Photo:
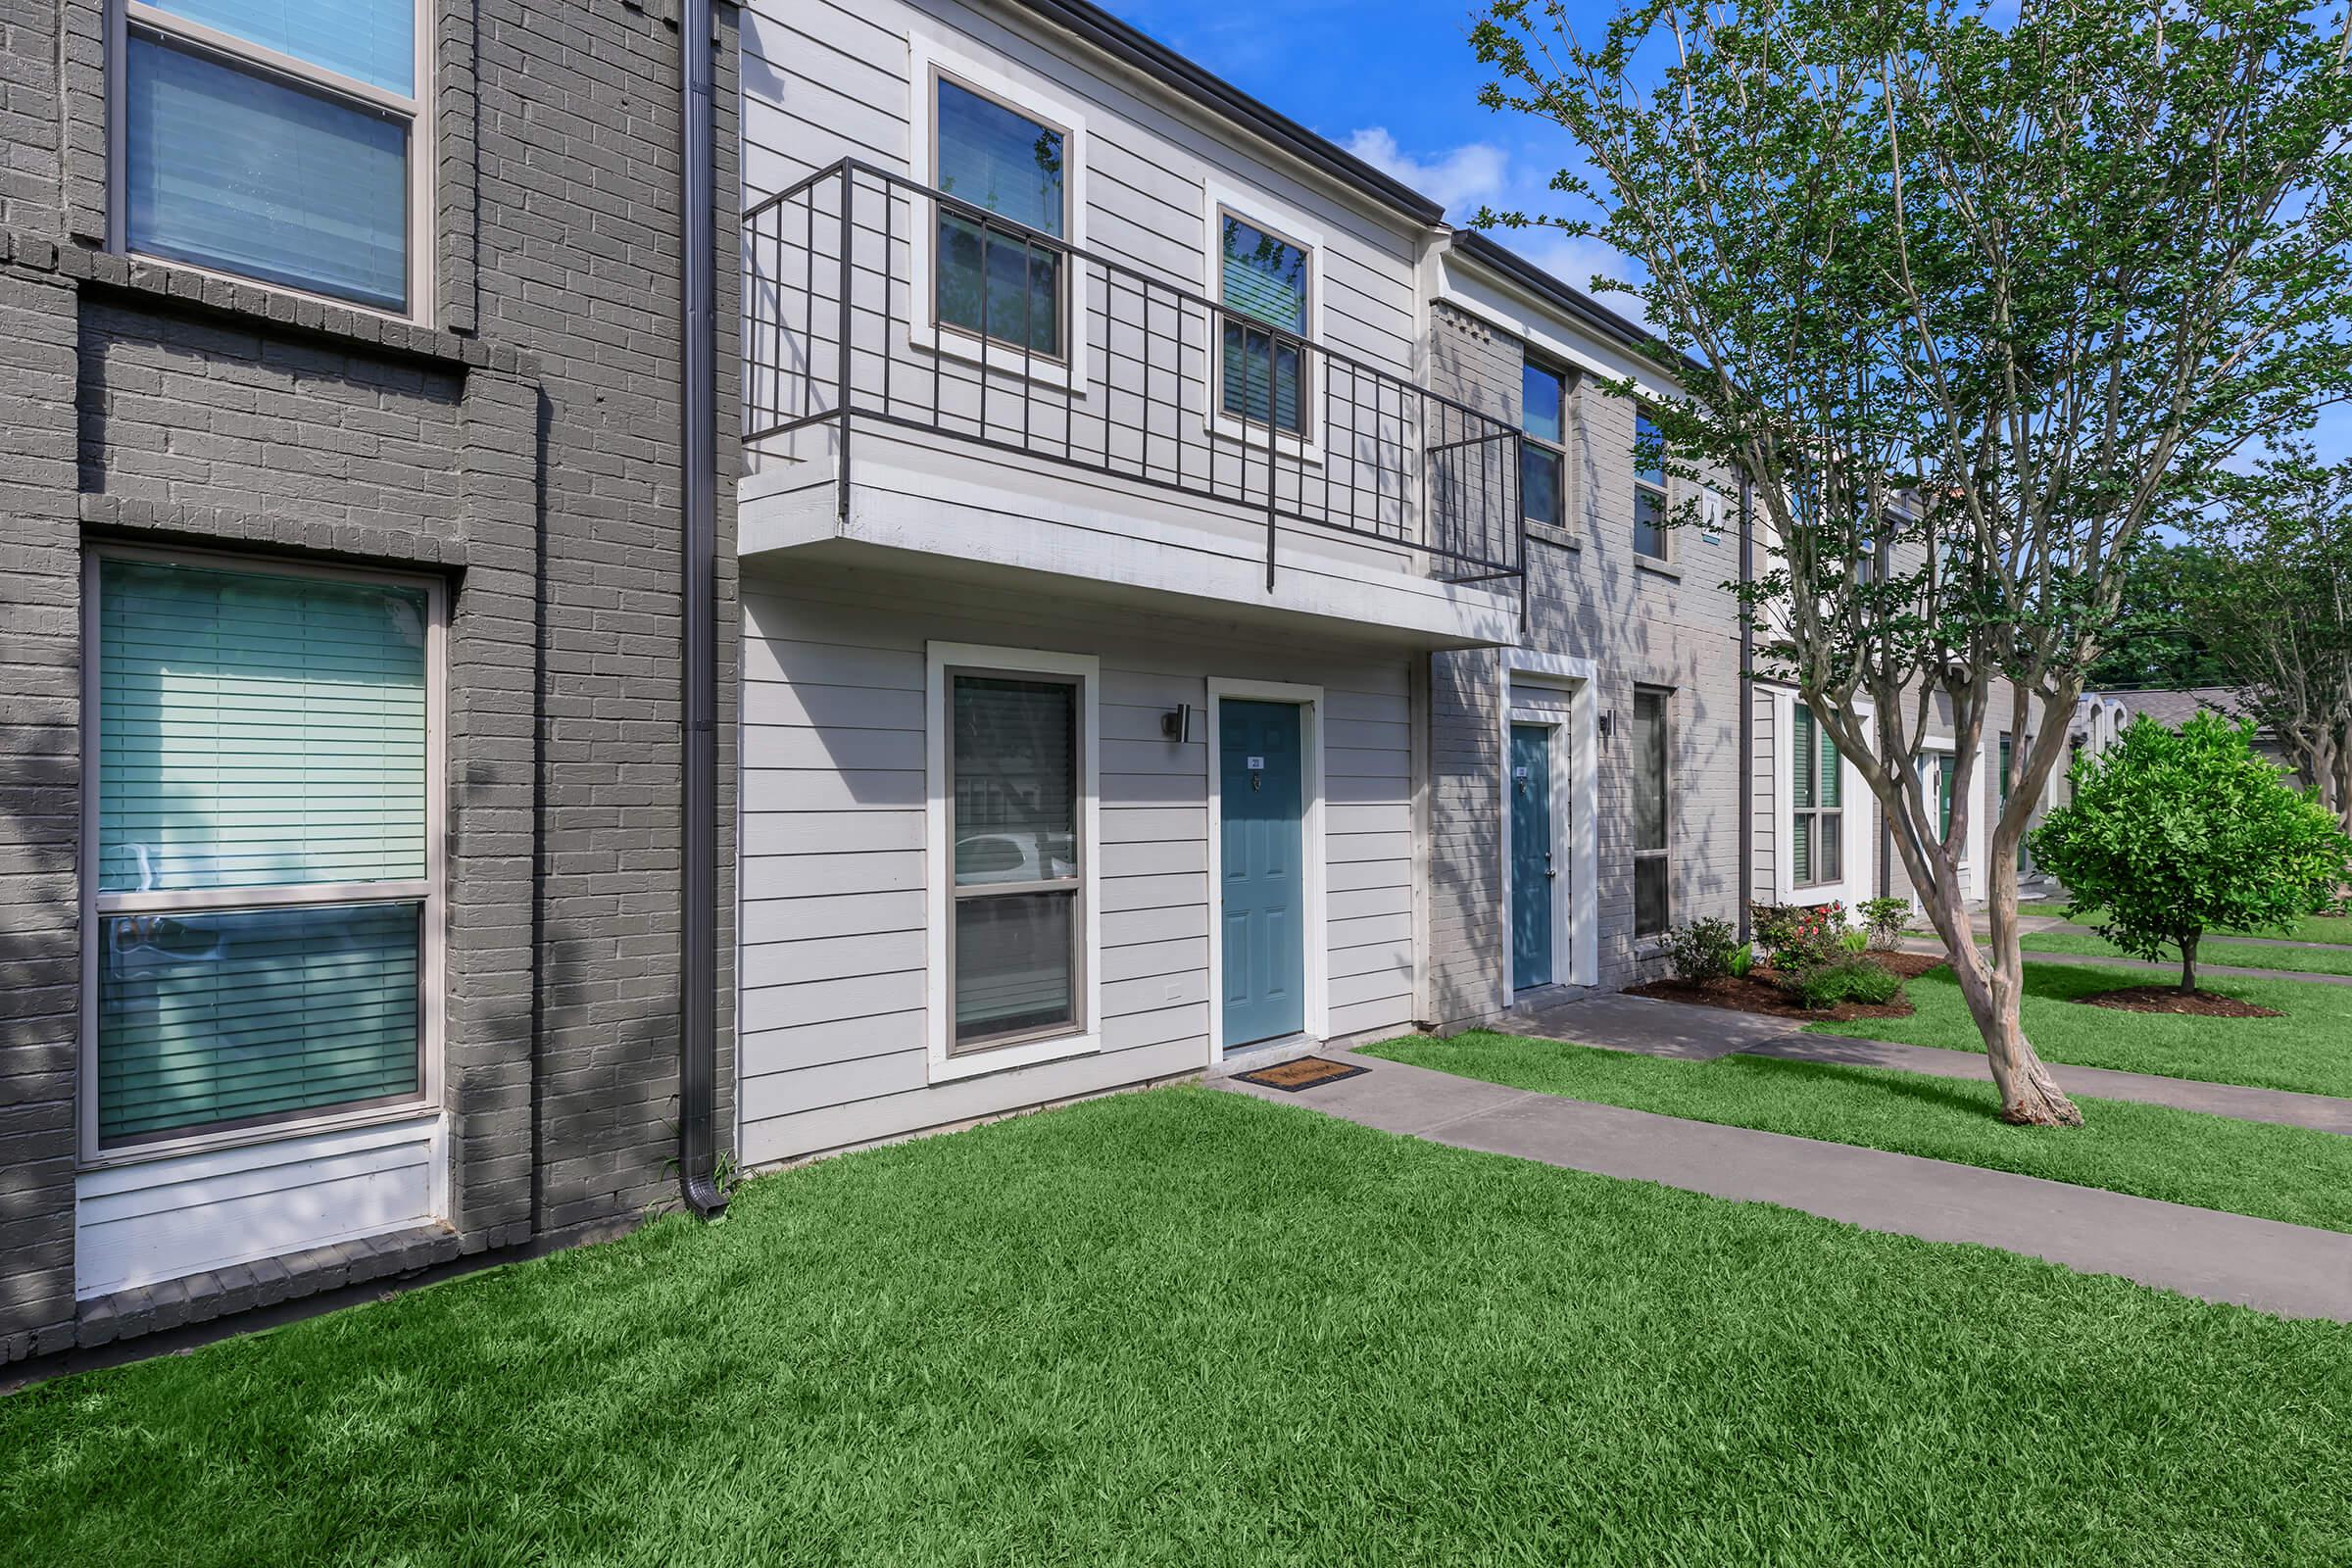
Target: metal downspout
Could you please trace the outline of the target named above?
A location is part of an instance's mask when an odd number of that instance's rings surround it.
[[[678,1164],[682,1199],[692,1212],[707,1219],[720,1214],[727,1203],[715,1181],[716,984],[715,924],[716,792],[715,718],[716,657],[714,589],[715,514],[714,224],[712,0],[684,0],[680,26],[682,169],[681,224],[682,290],[681,360],[683,539],[682,623],[683,704],[679,1110]]]
[[[1753,629],[1744,599],[1740,607],[1740,723],[1739,756],[1740,788],[1738,934],[1743,944],[1751,939],[1751,910],[1753,888],[1754,789],[1753,770]],[[1753,542],[1751,480],[1741,476],[1740,525],[1740,580],[1743,588],[1753,582]]]

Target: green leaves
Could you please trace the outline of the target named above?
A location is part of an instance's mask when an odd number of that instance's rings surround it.
[[[1748,595],[1789,680],[1824,691],[2002,674],[2036,692],[2080,681],[2108,634],[2134,541],[2173,506],[2207,495],[2232,453],[2290,428],[2352,384],[2352,206],[2343,129],[2352,120],[2341,15],[2321,23],[2301,0],[2027,1],[2012,18],[1986,0],[1788,0],[1694,13],[1657,1],[1622,7],[1599,33],[1578,32],[1559,4],[1493,0],[1470,36],[1495,77],[1482,97],[1492,108],[1553,122],[1575,136],[1589,170],[1562,173],[1563,214],[1483,214],[1480,220],[1589,231],[1644,265],[1643,311],[1661,333],[1649,357],[1690,398],[1654,416],[1669,445],[1693,470],[1728,469],[1751,480],[1770,564]],[[1872,545],[1890,545],[1888,570],[1857,573],[1853,563]]]
[[[2051,812],[2030,840],[2035,863],[2068,886],[2076,911],[2105,916],[2099,933],[2134,956],[2156,961],[2176,951],[2190,953],[2206,930],[2283,931],[2327,901],[2345,872],[2352,842],[2313,796],[2287,787],[2278,768],[2251,751],[2251,728],[2206,711],[2174,731],[2143,716],[2126,728],[2110,752],[2081,761],[2073,775],[2074,799]]]

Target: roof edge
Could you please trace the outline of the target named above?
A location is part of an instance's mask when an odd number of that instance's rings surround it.
[[[1312,166],[1326,175],[1370,196],[1423,225],[1434,226],[1443,221],[1445,207],[1291,119],[1086,0],[1013,0],[1021,8],[1190,98],[1200,101],[1232,121]]]
[[[1640,349],[1658,340],[1654,333],[1600,303],[1589,293],[1571,285],[1475,228],[1455,231],[1451,247],[1579,320],[1629,347]]]

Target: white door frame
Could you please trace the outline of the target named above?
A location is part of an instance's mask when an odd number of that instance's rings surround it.
[[[1970,811],[1960,866],[1963,899],[1971,902],[1984,897],[1984,855],[1985,808],[1980,800]],[[1934,771],[1942,756],[1958,757],[1955,736],[1926,736],[1918,762],[1924,798],[1933,811],[1937,788]],[[1985,749],[1981,742],[1976,749],[1975,787],[1982,793],[1985,788],[1984,762]],[[1962,806],[1955,788],[1954,811]]]
[[[1224,1059],[1222,981],[1221,857],[1222,800],[1221,708],[1224,698],[1295,705],[1300,709],[1303,808],[1301,814],[1303,908],[1301,938],[1304,949],[1304,1035],[1318,1043],[1329,1037],[1329,943],[1325,858],[1325,788],[1321,686],[1211,677],[1206,680],[1208,930],[1208,1033],[1205,1061],[1212,1067]]]
[[[1595,662],[1591,660],[1517,649],[1504,651],[1497,714],[1498,759],[1500,906],[1504,912],[1499,989],[1501,1006],[1507,1008],[1513,1000],[1508,912],[1512,906],[1511,800],[1508,773],[1511,724],[1516,720],[1552,724],[1565,745],[1554,744],[1552,816],[1555,865],[1564,856],[1569,875],[1554,882],[1554,984],[1591,985],[1598,983],[1596,772],[1598,741]],[[1568,711],[1513,709],[1513,685],[1561,690],[1571,698]]]

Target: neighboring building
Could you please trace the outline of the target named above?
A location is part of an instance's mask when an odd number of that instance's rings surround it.
[[[161,1328],[457,1256],[625,1223],[674,1191],[681,990],[680,38],[675,0],[344,0],[311,7],[64,0],[0,15],[0,494],[5,849],[0,851],[0,1358]],[[734,185],[732,20],[714,37],[721,187]],[[709,870],[722,961],[730,948],[732,848],[723,836]],[[732,615],[730,496],[720,496],[718,614]],[[716,279],[726,319],[736,311],[733,266]],[[730,991],[716,988],[717,1041],[725,1048]]]
[[[1515,642],[1523,594],[1511,424],[1420,384],[1423,259],[1440,237],[1437,207],[1086,5],[756,4],[745,12],[749,467],[741,488],[745,634],[740,1151],[753,1165],[1325,1042],[1401,1031],[1425,1015],[1429,653]]]
[[[298,26],[221,0],[74,1],[7,23],[0,286],[11,369],[1,440],[9,825],[0,883],[12,985],[0,1045],[0,1346],[11,1356],[146,1331],[471,1253],[594,1234],[699,1186],[713,1152],[755,1168],[1080,1096],[1420,1027],[1451,1027],[1657,973],[1667,928],[1765,901],[1864,897],[1888,877],[1867,793],[1788,692],[1746,682],[1736,584],[1747,564],[1735,487],[1667,482],[1614,378],[1667,399],[1631,323],[1082,0],[759,0],[685,46],[677,0],[340,0]],[[680,142],[687,56],[714,76],[715,134]],[[720,255],[708,313],[686,263],[688,233]],[[719,325],[709,376],[694,371],[687,313]],[[711,402],[722,428],[707,468],[684,458]]]
[[[1663,398],[1675,393],[1636,352],[1642,330],[1483,236],[1461,234],[1432,260],[1429,318],[1431,384],[1521,431],[1519,503],[1528,532],[1528,620],[1504,647],[1433,657],[1429,1023],[1446,1026],[1659,974],[1664,932],[1702,916],[1740,920],[1741,671],[1739,508],[1724,486],[1699,492],[1700,527],[1669,527],[1687,498],[1662,470],[1639,404],[1602,389],[1603,380],[1628,379]]]
[[[2200,711],[2212,711],[2234,722],[2243,715],[2237,691],[2225,687],[2206,687],[2168,691],[2125,688],[2113,689],[2088,695],[2114,706],[2119,715],[2118,727],[2141,715],[2175,728]],[[2290,771],[2295,766],[2272,730],[2258,723],[2252,742],[2255,754]]]

